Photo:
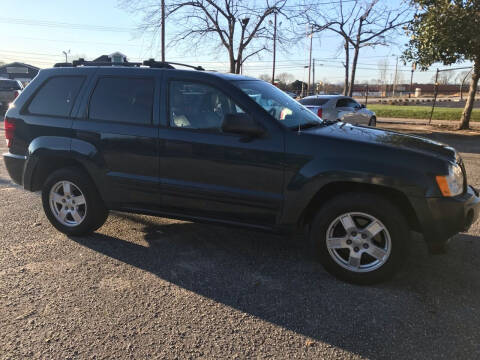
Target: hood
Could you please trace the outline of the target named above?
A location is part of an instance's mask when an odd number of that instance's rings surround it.
[[[409,151],[430,156],[451,162],[455,162],[457,155],[455,149],[445,144],[415,135],[404,134],[393,131],[361,126],[353,125],[341,122],[337,122],[330,125],[313,128],[302,131],[307,134],[325,136],[337,139],[370,144]]]

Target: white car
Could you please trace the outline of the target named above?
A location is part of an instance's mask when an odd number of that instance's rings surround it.
[[[339,95],[316,95],[303,98],[299,102],[324,120],[333,121],[337,120],[360,125],[376,126],[376,117],[375,113],[356,101],[350,97]]]

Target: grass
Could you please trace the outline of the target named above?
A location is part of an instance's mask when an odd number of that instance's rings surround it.
[[[431,107],[425,106],[388,105],[374,104],[369,104],[367,107],[376,113],[377,117],[394,118],[428,119],[429,119],[431,111]],[[463,108],[454,108],[436,107],[434,111],[432,119],[439,120],[448,120],[459,121],[462,114]],[[473,109],[471,120],[474,121],[480,121],[480,109]]]

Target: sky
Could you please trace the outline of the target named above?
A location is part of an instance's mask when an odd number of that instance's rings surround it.
[[[119,51],[127,55],[129,61],[139,61],[153,57],[160,59],[159,47],[150,37],[138,31],[138,26],[141,22],[141,16],[120,7],[117,0],[85,0],[81,1],[55,0],[30,0],[16,1],[0,0],[1,7],[0,20],[0,60],[7,63],[17,61],[31,64],[43,68],[51,67],[54,63],[66,61],[63,51],[68,53],[69,58],[81,56],[87,59],[93,59],[103,54],[108,54]],[[316,80],[338,83],[343,82],[343,52],[339,51],[340,39],[332,33],[325,32],[314,36],[311,56],[316,60]],[[395,44],[388,47],[364,48],[360,54],[357,73],[357,83],[379,78],[378,62],[388,59],[388,77],[393,79],[397,56],[402,54],[403,45],[409,40],[403,35],[397,35]],[[222,51],[212,46],[212,50],[204,48],[202,52],[195,53],[174,47],[166,47],[166,60],[199,65],[220,71],[228,72],[228,60]],[[308,52],[309,38],[304,39],[286,51],[281,49],[277,53],[277,64],[276,73],[289,72],[297,79],[307,81],[309,72],[304,67],[308,62]],[[271,74],[272,62],[272,53],[265,53],[259,58],[253,58],[244,64],[244,74],[252,76],[263,74]],[[414,82],[430,82],[435,72],[437,65],[425,72],[414,72]],[[398,74],[405,82],[409,82],[411,65],[398,62]],[[168,39],[174,24],[167,23],[166,31]]]

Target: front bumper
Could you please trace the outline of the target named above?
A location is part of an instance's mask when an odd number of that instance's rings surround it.
[[[23,176],[24,168],[26,160],[26,156],[18,155],[9,153],[5,153],[3,156],[5,165],[10,176],[13,181],[19,185],[23,185]]]
[[[424,199],[423,204],[417,204],[418,217],[422,226],[424,237],[428,244],[444,243],[451,237],[460,232],[467,231],[478,218],[480,211],[480,201],[479,192],[469,185],[465,194],[450,198],[446,197],[430,198]]]

